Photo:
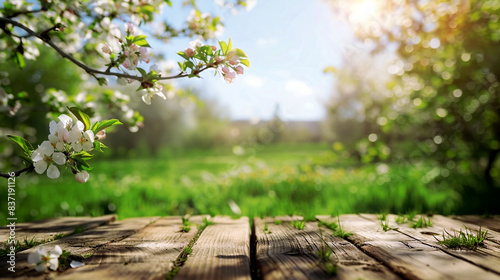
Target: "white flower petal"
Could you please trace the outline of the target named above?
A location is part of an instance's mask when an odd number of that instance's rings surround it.
[[[53,134],[49,134],[51,135],[48,135],[48,140],[52,143],[57,143],[59,140],[59,138]]]
[[[90,152],[93,148],[93,144],[90,142],[84,142],[86,143],[82,144],[82,149],[88,152],[89,150]]]
[[[63,142],[67,142],[69,137],[69,133],[67,129],[63,128],[59,130],[58,131],[58,137],[59,141]]]
[[[64,154],[60,152],[55,152],[52,156],[52,158],[56,164],[61,165],[65,164],[66,160],[66,158]]]
[[[36,252],[32,253],[31,252],[28,256],[28,262],[34,264],[36,264],[40,262],[41,260],[41,255]]]
[[[40,272],[45,271],[46,265],[46,263],[45,262],[41,262],[37,264],[35,268],[36,270],[36,271]]]
[[[60,172],[56,166],[54,165],[50,165],[47,170],[47,176],[52,179],[55,179],[59,177],[60,176]]]
[[[92,143],[94,142],[95,135],[94,134],[92,130],[87,130],[84,134],[85,138]]]
[[[55,245],[54,249],[50,252],[52,254],[50,255],[54,255],[57,259],[62,253],[62,250],[60,246],[59,245]]]
[[[80,131],[81,132],[83,132],[84,128],[84,124],[80,121],[77,121],[77,122],[73,128],[74,129],[76,129]]]
[[[152,104],[151,103],[151,96],[149,94],[145,94],[142,96],[142,100],[148,105]]]
[[[41,154],[50,156],[54,152],[54,148],[49,141],[44,141],[39,147],[38,149]]]
[[[160,96],[161,98],[166,99],[166,96],[162,93],[164,92],[159,92],[161,91],[157,92],[156,91],[156,95]]]
[[[84,266],[85,264],[83,262],[79,262],[74,260],[72,262],[71,260],[70,266],[71,268],[75,268]]]
[[[34,163],[35,170],[38,174],[42,174],[47,168],[47,162],[44,161],[46,160],[40,160],[35,162]]]
[[[57,142],[56,145],[56,149],[60,151],[63,151],[65,148],[64,142]]]
[[[57,271],[59,260],[58,262],[58,257],[54,257],[56,258],[50,258],[49,262],[48,260],[49,267],[50,269],[55,271],[56,269]]]
[[[34,150],[31,156],[32,160],[36,162],[37,161],[39,161],[43,159],[43,157],[39,151],[37,150],[39,149],[35,150]]]
[[[60,121],[64,124],[65,127],[69,125],[70,127],[72,123],[73,122],[71,117],[68,116],[64,114],[63,114],[59,116]]]
[[[72,144],[73,149],[77,152],[80,152],[82,149],[82,145],[78,142]]]
[[[57,129],[57,123],[55,121],[51,121],[49,124],[49,128],[50,134],[55,134],[55,133]]]

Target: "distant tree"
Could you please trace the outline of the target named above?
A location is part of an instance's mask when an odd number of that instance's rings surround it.
[[[337,13],[350,21],[357,38],[372,46],[372,52],[376,53],[386,49],[395,50],[399,58],[387,70],[396,77],[398,82],[390,87],[397,101],[382,104],[381,117],[386,117],[387,123],[378,125],[382,127],[390,127],[391,132],[414,130],[421,134],[413,140],[421,151],[451,168],[460,167],[461,172],[482,173],[489,186],[493,186],[492,178],[500,175],[497,167],[500,150],[500,97],[499,93],[500,65],[500,5],[494,0],[433,1],[407,0],[354,1],[350,2],[330,0]],[[365,105],[371,102],[370,97],[360,99]],[[408,136],[415,137],[414,132]]]

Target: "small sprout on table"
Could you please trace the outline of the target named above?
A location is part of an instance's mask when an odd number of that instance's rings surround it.
[[[415,229],[420,228],[430,227],[433,225],[432,221],[430,217],[428,218],[423,217],[425,216],[420,216],[420,218],[416,221],[414,222],[409,226]]]
[[[303,220],[295,220],[291,222],[292,226],[296,228],[296,229],[303,230],[305,225],[305,221]]]
[[[403,224],[407,222],[408,220],[408,218],[404,215],[399,215],[395,218],[395,222],[398,224]]]
[[[453,234],[449,234],[445,229],[442,236],[444,240],[439,240],[435,237],[439,244],[445,245],[446,247],[454,249],[462,248],[472,250],[476,250],[478,246],[484,245],[484,241],[487,237],[487,231],[482,231],[480,227],[475,236],[472,230],[464,226],[464,230],[460,229],[460,231]]]
[[[190,231],[191,230],[191,226],[192,224],[189,220],[189,216],[185,215],[187,216],[181,217],[182,221],[182,226],[180,228],[180,232],[186,232],[186,233]]]
[[[281,225],[282,223],[282,221],[280,220],[275,220],[274,223],[276,225]]]
[[[344,239],[348,237],[353,235],[354,234],[348,231],[343,229],[340,222],[340,216],[338,216],[338,229],[335,230],[333,234],[334,236],[344,238]]]

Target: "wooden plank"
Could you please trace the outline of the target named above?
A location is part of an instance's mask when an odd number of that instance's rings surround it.
[[[87,230],[98,227],[98,226],[112,222],[116,220],[116,215],[105,215],[107,216],[95,217],[64,217],[37,221],[25,223],[20,223],[15,225],[15,236],[18,241],[22,243],[25,239],[29,241],[33,239],[33,241],[43,242],[52,240],[55,237],[59,235],[67,235],[72,233],[76,230]],[[10,234],[10,230],[8,226],[0,228],[0,247],[6,246],[6,241]]]
[[[450,233],[461,230],[459,225],[452,220],[445,217],[441,217],[435,220],[431,218],[433,222],[433,226],[424,228],[419,228],[415,229],[410,227],[409,223],[401,224],[397,224],[394,220],[398,217],[395,215],[387,215],[390,228],[397,228],[397,231],[405,234],[424,243],[424,244],[438,248],[449,254],[467,261],[485,269],[500,275],[500,246],[494,242],[485,241],[485,247],[478,247],[477,251],[469,250],[462,250],[450,249],[443,245],[438,244],[438,240],[442,240],[442,233],[446,230]],[[378,223],[380,223],[376,215],[370,214],[361,214],[362,217]]]
[[[342,226],[354,234],[347,239],[369,255],[382,262],[395,272],[408,279],[500,279],[499,275],[485,270],[470,263],[450,255],[437,248],[426,245],[406,235],[396,231],[390,231],[386,232],[382,231],[379,223],[365,219],[357,215],[342,215],[340,219]]]
[[[475,231],[477,231],[481,228],[483,231],[486,229],[488,230],[488,240],[497,244],[500,245],[500,232],[496,231],[492,229],[488,228],[484,228],[479,225],[464,222],[453,219],[450,219],[445,217],[441,215],[434,215],[433,218],[433,222],[437,224],[440,224],[441,226],[446,228],[448,226],[451,228],[456,228],[458,229],[466,227]]]
[[[401,279],[379,262],[366,255],[353,245],[341,238],[334,237],[331,230],[324,228],[318,228],[317,222],[306,222],[304,228],[300,230],[291,226],[292,217],[275,217],[277,218],[254,219],[255,231],[257,243],[256,248],[256,256],[257,264],[261,271],[262,279],[328,279],[332,278],[339,279]],[[318,252],[329,248],[333,253],[331,261],[338,265],[337,276],[330,275],[322,268]]]
[[[152,218],[133,218],[123,220],[86,231],[82,233],[69,236],[43,244],[49,249],[52,249],[55,245],[59,245],[62,249],[69,252],[73,255],[93,254],[95,249],[111,242],[115,242],[123,239],[137,232],[141,229],[149,225],[158,219],[157,216]],[[5,276],[14,277],[38,277],[40,273],[34,270],[34,265],[27,262],[27,258],[29,253],[35,252],[37,247],[34,247],[16,254],[16,272]],[[0,271],[7,271],[8,264],[3,260],[0,264]]]
[[[110,243],[103,246],[94,251],[93,256],[85,261],[85,266],[74,269],[70,269],[58,275],[57,279],[141,279],[145,278],[150,279],[165,279],[166,275],[170,270],[173,262],[195,236],[197,232],[196,224],[202,224],[202,216],[190,217],[190,222],[193,223],[192,228],[189,232],[181,232],[182,221],[181,217],[171,217],[163,218],[144,228],[140,231],[122,240]]]
[[[213,219],[214,225],[209,225],[202,233],[192,249],[192,253],[180,270],[175,279],[246,279],[251,280],[250,267],[250,228],[248,218],[244,217],[236,220],[229,217],[224,217],[218,216]]]
[[[492,230],[498,232],[500,232],[500,216],[481,217],[476,215],[464,215],[462,216],[451,216],[449,217],[466,223],[467,223],[482,227],[484,229]]]

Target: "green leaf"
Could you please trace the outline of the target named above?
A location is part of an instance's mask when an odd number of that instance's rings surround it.
[[[132,41],[132,43],[133,43],[140,46],[145,47],[151,47],[148,43],[146,39],[148,37],[145,35],[138,35],[137,37],[136,35]]]
[[[23,138],[18,136],[11,135],[7,135],[7,137],[18,144],[27,154],[31,154],[31,151],[34,150],[32,146],[28,141]]]
[[[232,42],[231,38],[229,38],[228,45],[228,49],[226,50],[230,51],[232,48]]]
[[[73,115],[84,124],[84,129],[85,131],[90,129],[91,125],[89,116],[83,112],[79,109],[75,107],[72,107],[68,108]]]
[[[18,64],[21,69],[25,67],[25,61],[23,55],[19,52],[17,52],[16,55],[15,60],[17,64]]]
[[[221,48],[223,55],[227,55],[226,54],[228,50],[228,47],[226,43],[224,41],[220,41],[219,44]]]
[[[242,50],[238,48],[234,49],[236,50],[236,55],[240,57],[247,57],[246,53]]]
[[[250,67],[250,64],[249,60],[245,59],[240,59],[240,63],[246,66],[246,67]]]
[[[137,69],[141,74],[143,77],[147,75],[146,71],[143,69],[139,67],[137,67]]]
[[[165,1],[168,5],[168,6],[172,7],[172,2],[169,0],[165,0]]]
[[[71,158],[75,159],[79,159],[88,160],[93,158],[93,155],[85,151],[81,151],[77,153],[76,153],[71,156]]]
[[[184,52],[177,52],[177,54],[187,60],[191,59],[186,55],[185,54]]]
[[[122,125],[122,124],[119,120],[115,119],[111,119],[109,120],[105,120],[98,122],[93,126],[92,130],[94,133],[95,134],[100,131],[107,128],[117,125]]]

